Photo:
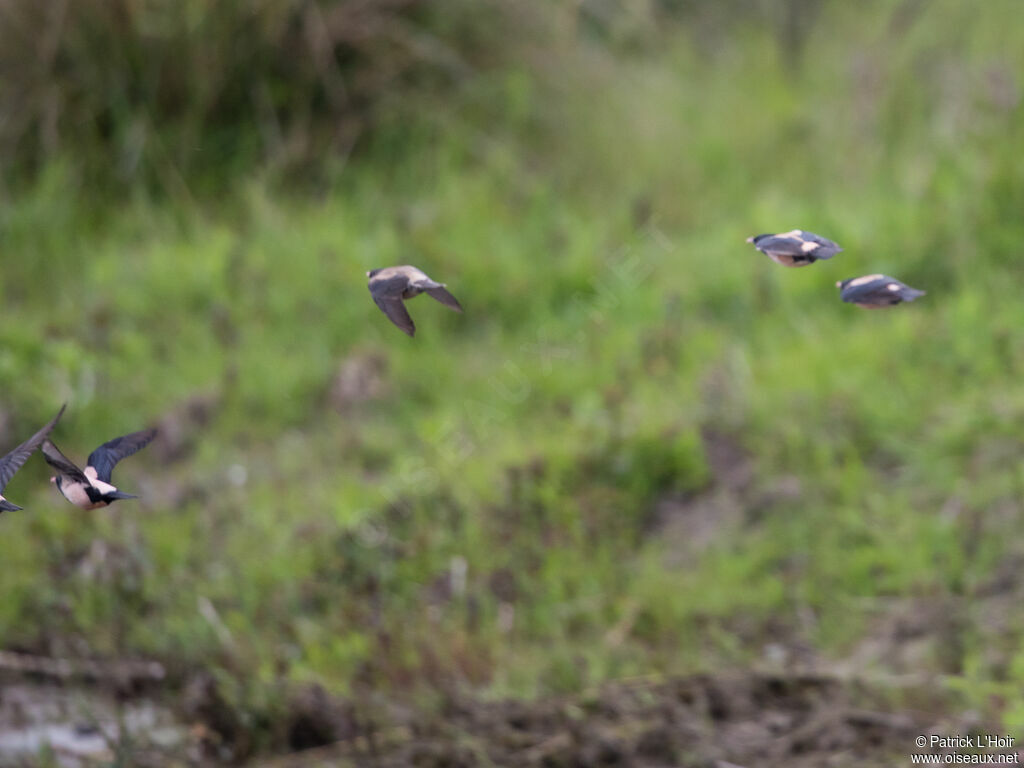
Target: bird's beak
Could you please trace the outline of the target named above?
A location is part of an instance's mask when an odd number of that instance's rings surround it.
[[[838,281],[835,283],[836,287],[841,287],[842,285],[842,281]]]
[[[753,236],[746,238],[746,242],[750,243],[754,243],[753,242],[754,239]]]
[[[370,276],[370,271],[366,271],[365,275],[368,277]]]
[[[55,476],[51,476],[50,478],[50,482],[53,483],[57,482],[56,481],[56,477]]]

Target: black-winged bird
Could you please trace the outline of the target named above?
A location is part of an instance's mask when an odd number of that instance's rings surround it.
[[[21,510],[23,508],[10,502],[2,496],[2,492],[14,475],[31,455],[44,441],[60,419],[67,405],[63,405],[57,415],[28,440],[0,459],[0,512]]]
[[[82,509],[89,510],[104,507],[117,500],[138,497],[121,491],[110,483],[113,469],[118,462],[145,447],[156,435],[157,429],[147,429],[110,440],[99,447],[90,454],[84,472],[72,462],[49,440],[45,440],[42,449],[45,461],[58,472],[51,480],[66,499]]]
[[[912,288],[894,278],[881,274],[873,274],[837,282],[836,286],[840,289],[840,297],[842,301],[852,303],[867,309],[875,309],[911,301],[925,295],[925,291]]]
[[[446,290],[445,284],[435,282],[419,269],[408,265],[403,265],[372,270],[367,272],[369,290],[376,304],[394,324],[411,337],[415,335],[415,325],[403,302],[424,292],[455,311],[462,312],[462,307],[454,296]]]
[[[828,239],[804,230],[795,229],[788,232],[777,234],[763,234],[747,238],[747,242],[754,244],[756,248],[767,255],[778,264],[789,267],[797,267],[809,265],[818,260],[829,259],[843,250],[840,246]]]

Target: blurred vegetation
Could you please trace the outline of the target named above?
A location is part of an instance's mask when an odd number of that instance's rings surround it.
[[[194,183],[222,190],[237,175],[261,166],[307,174],[321,163],[339,167],[358,138],[366,133],[397,90],[439,87],[464,77],[468,66],[462,56],[474,47],[472,4],[457,2],[443,12],[417,0],[353,0],[325,3],[294,0],[165,2],[160,0],[89,0],[85,2],[9,0],[2,5],[0,106],[6,118],[0,132],[0,149],[7,168],[27,175],[37,171],[55,156],[66,156],[89,188],[148,189],[179,196]]]
[[[0,646],[48,654],[159,657],[184,676],[209,669],[253,733],[242,752],[281,744],[273,719],[280,684],[313,681],[365,705],[396,692],[434,693],[463,687],[521,695],[576,690],[608,678],[762,663],[778,647],[871,671],[922,674],[1013,729],[1024,726],[1024,617],[1019,615],[1024,413],[1020,243],[1024,242],[1023,25],[1016,2],[704,2],[586,0],[582,3],[242,2],[0,3],[0,148],[7,194],[0,215],[5,321],[0,331],[6,446],[71,402],[56,442],[79,459],[106,438],[159,420],[170,436],[117,469],[116,482],[143,499],[83,515],[54,495],[39,459],[16,476],[6,495],[28,511],[4,515]],[[460,317],[422,298],[410,306],[420,331],[412,342],[390,325],[366,295],[364,270],[408,261],[447,283],[468,310]],[[742,242],[747,235],[799,227],[821,232],[847,250],[806,270],[782,270]],[[869,314],[837,301],[835,280],[882,271],[929,292],[915,305]],[[922,644],[886,643],[901,632]]]

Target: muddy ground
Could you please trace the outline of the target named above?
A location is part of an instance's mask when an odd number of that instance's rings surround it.
[[[583,696],[529,703],[513,702],[482,703],[470,700],[453,702],[438,716],[414,722],[403,729],[259,764],[262,768],[324,765],[447,768],[493,765],[547,768],[583,768],[613,766],[704,768],[907,765],[915,737],[922,733],[948,733],[967,724],[952,722],[927,709],[894,711],[883,702],[887,697],[855,684],[821,677],[737,674],[725,676],[699,676],[660,681],[640,681],[612,684]]]
[[[798,638],[779,630],[764,645],[767,671],[736,671],[728,674],[619,681],[579,695],[533,701],[493,701],[447,692],[429,713],[406,702],[376,700],[371,690],[353,700],[339,700],[314,685],[281,692],[279,699],[260,710],[231,707],[210,674],[166,669],[156,662],[69,662],[0,651],[0,767],[54,766],[82,768],[105,765],[171,768],[182,766],[240,765],[267,768],[334,766],[457,768],[465,766],[697,768],[805,768],[821,766],[906,766],[916,751],[915,739],[922,734],[997,733],[998,728],[965,711],[940,680],[921,671],[955,675],[959,661],[944,663],[945,649],[957,647],[964,601],[934,598],[878,600],[869,631],[843,663],[822,658]],[[672,557],[683,560],[745,522],[744,514],[800,494],[799,483],[783,477],[766,489],[755,486],[750,458],[726,436],[708,433],[703,436],[715,482],[701,494],[659,499],[648,523],[659,538],[673,540]],[[1008,561],[990,584],[982,584],[977,593],[993,616],[1014,616],[1024,594],[1019,561]],[[981,624],[999,629],[999,622],[988,618]]]
[[[527,702],[452,697],[430,716],[393,705],[389,715],[370,721],[355,715],[352,706],[311,687],[294,698],[284,726],[292,753],[273,757],[245,758],[230,748],[230,720],[213,705],[212,692],[193,690],[182,695],[209,698],[191,703],[192,710],[163,708],[148,699],[112,698],[87,689],[71,689],[38,682],[5,682],[0,690],[0,766],[187,766],[231,764],[270,768],[341,766],[456,768],[474,766],[516,766],[544,768],[584,768],[606,766],[709,768],[807,768],[822,766],[909,766],[915,738],[922,734],[951,734],[991,730],[967,717],[946,717],[950,703],[925,690],[895,692],[883,685],[805,674],[736,673],[727,675],[618,682],[578,696]]]

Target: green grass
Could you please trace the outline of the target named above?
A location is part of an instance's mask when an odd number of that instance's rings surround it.
[[[682,41],[661,44],[661,52],[545,79],[528,74],[484,75],[453,97],[460,108],[423,117],[398,162],[388,128],[322,200],[282,196],[255,179],[239,180],[234,197],[205,206],[134,201],[104,216],[60,163],[2,213],[5,321],[0,331],[0,379],[15,441],[70,400],[57,442],[80,459],[100,441],[151,422],[198,392],[220,397],[191,454],[166,465],[151,450],[125,462],[115,479],[143,499],[89,515],[57,498],[36,458],[5,492],[28,511],[3,515],[0,646],[44,651],[151,656],[221,671],[239,702],[257,706],[275,682],[315,680],[344,695],[367,685],[385,692],[467,685],[498,695],[574,690],[610,677],[756,663],[776,635],[800,639],[828,658],[843,659],[869,631],[877,605],[891,598],[963,600],[968,616],[956,662],[919,671],[958,677],[967,702],[985,708],[1002,695],[1007,727],[1020,727],[1024,624],[1015,616],[993,630],[978,588],[1021,552],[1023,470],[1019,458],[1024,417],[1020,242],[1024,242],[1024,120],[985,89],[997,75],[1024,80],[1024,29],[1005,2],[968,13],[956,2],[938,2],[898,41],[884,23],[894,3],[828,7],[818,29],[843,31],[812,47],[800,75],[787,75],[764,31],[741,27],[722,49],[703,57]],[[701,429],[733,436],[753,460],[755,496],[793,478],[800,492],[742,514],[740,524],[687,558],[672,557],[689,544],[651,530],[651,509],[664,496],[715,493]],[[366,295],[364,270],[409,261],[446,283],[467,308],[462,317],[424,298],[409,305],[420,331],[412,341],[389,324]],[[840,241],[846,252],[808,269],[783,270],[742,242],[750,234],[806,227]],[[914,305],[868,313],[838,301],[835,280],[880,270],[929,292]],[[341,360],[380,359],[384,389],[337,412],[327,395]],[[84,552],[97,537],[114,549],[103,569],[83,569]],[[632,210],[640,197],[654,210],[651,227],[637,227]],[[459,562],[467,564],[464,592],[446,587]],[[232,484],[233,465],[246,468],[247,485]]]

